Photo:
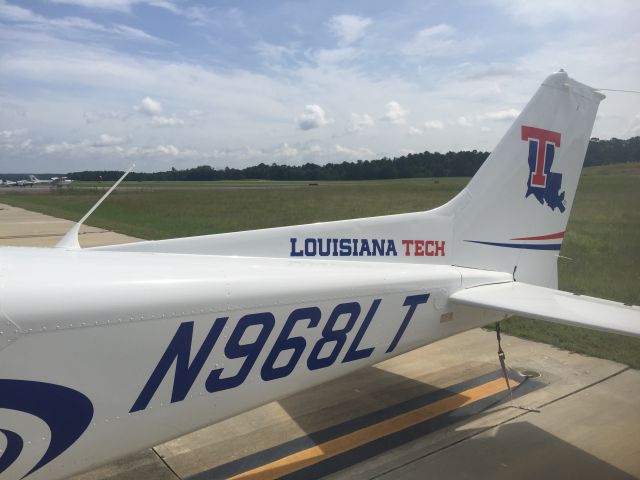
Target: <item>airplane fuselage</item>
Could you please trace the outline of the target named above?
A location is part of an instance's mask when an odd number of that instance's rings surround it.
[[[31,478],[47,478],[74,473],[73,458],[82,459],[83,468],[148,447],[304,389],[317,385],[426,344],[502,317],[465,314],[464,307],[451,307],[446,301],[451,293],[471,284],[511,280],[508,275],[441,266],[407,265],[400,270],[377,263],[330,262],[326,264],[303,260],[107,252],[77,252],[57,250],[9,248],[0,250],[1,275],[12,282],[5,284],[0,295],[6,332],[0,338],[0,365],[0,378],[19,378],[22,384],[5,387],[33,389],[34,395],[65,397],[49,406],[66,426],[68,441],[76,444],[61,463],[52,458]],[[56,428],[42,412],[15,412],[0,404],[2,424],[16,427],[23,437],[43,439],[24,447],[22,462],[6,471],[7,478],[20,477],[34,467],[56,440]],[[55,279],[24,267],[47,264]],[[34,288],[40,292],[37,303],[29,299]],[[21,332],[17,341],[11,336],[10,328]]]

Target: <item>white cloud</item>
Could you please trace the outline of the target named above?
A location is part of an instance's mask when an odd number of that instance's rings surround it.
[[[160,154],[167,155],[172,155],[174,156],[179,154],[180,150],[172,144],[167,144],[169,145],[158,145],[155,150],[155,152]]]
[[[520,111],[516,109],[510,108],[512,109],[501,110],[492,112],[488,112],[481,114],[476,115],[476,119],[479,121],[488,120],[512,120],[518,117]]]
[[[74,150],[78,148],[81,144],[75,144],[64,141],[63,142],[48,144],[44,146],[44,151],[49,154],[68,151]]]
[[[22,141],[22,137],[27,133],[27,129],[18,129],[16,130],[4,130],[0,131],[0,144],[8,144],[16,142],[18,140]]]
[[[125,25],[119,24],[108,26],[100,24],[86,18],[71,16],[51,18],[36,14],[25,8],[8,4],[4,0],[0,0],[0,18],[21,24],[35,26],[40,30],[45,30],[53,32],[62,37],[87,37],[91,38],[110,37],[161,44],[166,42],[139,29]]]
[[[297,118],[298,127],[302,130],[309,130],[327,125],[329,121],[326,117],[325,111],[318,104],[313,104],[309,105],[306,105],[304,110]]]
[[[423,123],[425,129],[443,129],[444,125],[442,121],[438,120],[430,120]]]
[[[98,139],[91,143],[91,146],[96,147],[107,147],[121,145],[127,143],[130,139],[123,137],[119,137],[108,135],[110,134],[102,133]]]
[[[395,125],[398,125],[406,123],[406,117],[409,112],[402,107],[397,101],[391,101],[386,104],[386,111],[383,116],[382,119],[391,123]]]
[[[32,22],[37,21],[39,17],[31,12],[30,10],[14,5],[2,1],[0,4],[0,17],[5,19],[17,22]]]
[[[151,98],[147,96],[140,103],[135,109],[139,112],[149,116],[156,116],[161,115],[163,110],[160,102]]]
[[[411,41],[405,44],[401,50],[404,55],[420,57],[424,56],[443,55],[449,52],[454,44],[454,40],[455,28],[447,24],[439,24],[434,26],[423,29],[416,33]]]
[[[319,145],[310,145],[304,149],[305,153],[314,154],[318,154],[322,153],[323,150],[321,146]]]
[[[125,25],[119,24],[111,28],[111,31],[115,34],[131,40],[136,40],[154,43],[166,43],[166,41],[160,39],[147,33],[142,30]]]
[[[242,31],[246,31],[245,17],[243,11],[235,7],[224,9],[219,8],[216,4],[217,2],[204,2],[210,5],[196,5],[180,7],[172,3],[173,8],[172,12],[184,17],[189,21],[190,25],[198,27],[217,28],[232,27],[237,30]]]
[[[83,112],[83,118],[87,124],[91,124],[107,120],[125,120],[130,117],[128,113],[112,111],[108,112]]]
[[[253,50],[264,59],[265,62],[269,64],[279,64],[284,62],[285,60],[293,58],[295,54],[295,49],[289,46],[279,45],[262,41],[257,43],[253,46]]]
[[[423,134],[422,130],[413,126],[409,128],[408,133],[409,135],[414,136],[419,136]]]
[[[375,155],[373,151],[367,148],[363,147],[353,149],[337,144],[335,146],[335,151],[338,153],[347,155],[352,157],[356,157],[360,159],[370,159]]]
[[[126,12],[130,12],[132,7],[137,4],[145,4],[177,12],[177,8],[172,1],[168,0],[50,0],[54,3],[73,5],[86,8],[108,10]]]
[[[169,117],[165,116],[153,116],[151,123],[152,126],[161,127],[184,126],[185,122],[181,119],[174,115]]]
[[[366,29],[373,21],[369,18],[353,15],[338,15],[331,18],[328,23],[329,28],[338,38],[339,43],[342,45],[349,45],[355,42],[364,36]]]
[[[291,147],[288,143],[284,143],[281,145],[273,151],[273,154],[277,156],[284,157],[294,157],[298,155],[298,149]]]
[[[347,128],[347,132],[352,133],[358,132],[366,128],[374,125],[374,121],[372,117],[366,113],[362,114],[355,113],[351,113],[351,120],[349,125]]]
[[[573,23],[595,18],[602,22],[608,17],[624,15],[629,15],[634,11],[638,12],[638,2],[634,0],[608,0],[605,8],[600,2],[586,2],[582,0],[565,0],[561,1],[551,0],[540,0],[533,2],[526,0],[493,0],[493,4],[505,12],[516,22],[535,27],[540,27],[554,23]]]
[[[320,49],[307,52],[307,56],[318,65],[329,65],[350,62],[354,60],[358,53],[353,47],[344,47],[343,48],[329,49]]]
[[[468,116],[459,116],[455,121],[456,124],[463,127],[473,127],[473,118],[474,117],[466,115]]]

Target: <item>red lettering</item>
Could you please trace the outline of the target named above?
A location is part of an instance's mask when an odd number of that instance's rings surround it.
[[[436,248],[435,255],[438,256],[445,256],[445,241],[436,241],[435,244],[436,244]]]
[[[410,246],[413,244],[413,240],[402,240],[402,243],[405,247],[405,256],[411,256],[410,250]]]
[[[429,248],[434,246],[434,241],[432,240],[427,240],[426,242],[425,240],[426,252],[426,256],[434,256],[434,253],[433,248]]]
[[[420,240],[415,240],[415,255],[418,256],[424,256],[424,242]]]
[[[547,176],[544,172],[546,149],[547,143],[552,143],[559,148],[560,144],[561,135],[560,133],[528,126],[522,126],[521,133],[521,139],[526,141],[533,140],[537,140],[537,154],[535,167],[534,171],[531,175],[530,182],[532,186],[541,187],[545,187],[546,185]]]

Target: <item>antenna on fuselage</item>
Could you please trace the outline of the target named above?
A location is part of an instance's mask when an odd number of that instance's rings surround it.
[[[77,249],[81,249],[79,242],[78,236],[80,228],[85,221],[124,179],[132,170],[136,166],[133,163],[129,168],[99,200],[95,204],[65,235],[56,245],[55,248]]]

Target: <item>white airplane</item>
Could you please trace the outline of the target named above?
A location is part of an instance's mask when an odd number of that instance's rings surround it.
[[[56,177],[52,177],[51,179],[43,180],[38,179],[35,175],[29,175],[29,180],[34,184],[51,184]]]
[[[29,186],[33,186],[33,182],[29,180],[23,179],[19,180],[17,180],[17,181],[13,183],[13,185],[21,187]]]
[[[7,187],[12,186],[16,186],[17,184],[17,182],[9,180],[3,179],[4,180],[0,180],[0,184],[3,186]]]
[[[640,336],[640,308],[557,290],[557,261],[599,102],[605,96],[559,72],[548,77],[466,188],[446,205],[428,212],[415,213],[86,249],[79,249],[77,235],[80,225],[98,204],[53,248],[0,248],[0,479],[59,479],[168,440],[451,335],[504,319],[513,314],[629,335]]]
[[[34,185],[43,184],[49,184],[55,186],[62,186],[71,184],[74,181],[65,177],[52,177],[46,180],[42,180],[38,179],[35,175],[29,175],[30,180]]]

